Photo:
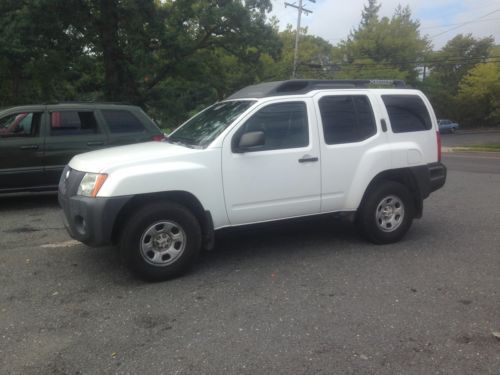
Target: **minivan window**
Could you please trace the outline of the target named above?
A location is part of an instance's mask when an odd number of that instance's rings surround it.
[[[53,136],[74,135],[98,133],[98,127],[93,112],[63,111],[50,112],[50,135]]]
[[[395,133],[399,133],[419,131],[424,131],[432,128],[432,124],[430,116],[426,107],[422,99],[416,95],[382,95],[382,98],[387,109],[391,125],[392,131]]]
[[[128,111],[120,110],[103,110],[101,111],[111,133],[132,133],[143,132],[145,131],[144,127],[140,121],[135,115]]]
[[[359,142],[368,138],[376,133],[376,126],[372,109],[370,102],[367,96],[361,95],[342,95],[340,96],[326,96],[320,99],[319,104],[323,127],[323,131],[326,144],[332,145],[346,143]]]
[[[33,137],[38,135],[40,126],[41,113],[33,112],[21,112],[8,115],[0,119],[0,137],[10,137]]]

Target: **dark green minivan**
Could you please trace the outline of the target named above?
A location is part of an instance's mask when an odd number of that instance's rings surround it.
[[[141,108],[135,106],[114,104],[80,103],[69,103],[67,104],[35,105],[8,108],[0,111],[0,193],[8,193],[26,191],[40,191],[57,190],[60,175],[64,167],[74,155],[102,148],[149,141],[153,140],[158,141],[164,139],[164,134],[144,112]]]

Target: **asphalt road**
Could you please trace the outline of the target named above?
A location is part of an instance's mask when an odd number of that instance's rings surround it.
[[[500,330],[500,198],[500,162],[483,156],[448,154],[443,160],[449,167],[448,183],[425,202],[424,217],[416,221],[403,241],[392,246],[374,246],[361,239],[351,225],[330,219],[313,219],[227,231],[218,234],[216,249],[203,255],[189,275],[170,282],[147,284],[133,278],[121,264],[117,250],[90,248],[72,241],[63,230],[55,195],[0,198],[0,373],[46,374],[111,373],[302,374],[388,374],[393,373],[416,374],[498,374],[500,370],[500,343],[491,333]]]

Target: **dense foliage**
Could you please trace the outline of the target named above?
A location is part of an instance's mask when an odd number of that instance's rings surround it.
[[[203,106],[222,99],[243,86],[261,81],[287,79],[291,77],[295,32],[290,24],[280,33],[277,20],[266,18],[272,6],[269,0],[1,0],[0,5],[0,106],[58,101],[89,100],[131,102],[142,106],[166,128],[173,128]],[[369,0],[362,11],[360,25],[337,47],[301,28],[298,72],[298,78],[400,78],[422,89],[430,96],[439,116],[452,118],[468,126],[494,126],[499,124],[499,49],[491,38],[476,39],[469,35],[459,35],[451,40],[439,51],[433,53],[430,41],[421,34],[419,22],[413,18],[409,7],[397,7],[392,17],[379,17],[380,4],[375,0]]]

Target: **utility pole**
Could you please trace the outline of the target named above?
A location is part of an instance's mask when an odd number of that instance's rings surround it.
[[[313,13],[313,12],[303,7],[303,0],[299,0],[299,5],[292,4],[287,2],[285,2],[285,7],[289,6],[297,9],[298,10],[298,14],[296,34],[295,42],[294,57],[293,65],[292,78],[295,78],[297,65],[298,56],[299,38],[300,34],[301,20],[302,12],[303,12],[307,15]],[[307,0],[315,4],[316,0],[315,0]]]

